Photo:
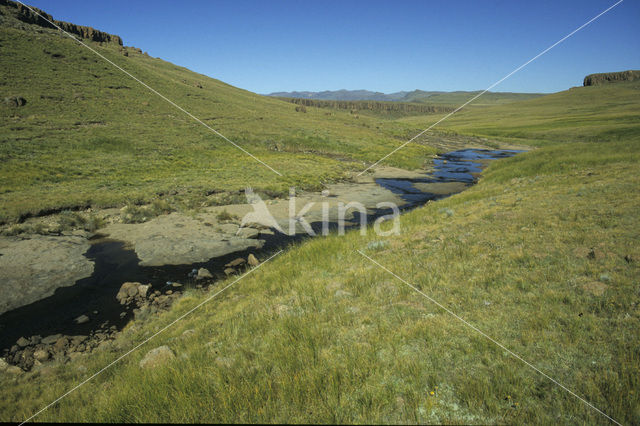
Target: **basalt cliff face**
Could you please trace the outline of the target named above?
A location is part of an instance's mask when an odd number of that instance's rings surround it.
[[[628,70],[626,71],[615,72],[605,73],[600,73],[587,75],[584,79],[583,86],[593,86],[607,84],[611,83],[631,81],[640,80],[640,70]]]
[[[29,24],[40,26],[46,28],[56,29],[55,25],[67,32],[95,42],[103,42],[116,43],[123,46],[123,41],[119,36],[100,31],[93,28],[56,20],[49,14],[41,10],[34,7],[28,7],[22,4],[9,0],[0,0],[0,19],[2,24],[9,24],[12,19],[20,21]]]

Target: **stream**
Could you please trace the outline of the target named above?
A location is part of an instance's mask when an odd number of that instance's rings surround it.
[[[123,282],[139,282],[152,285],[154,290],[165,290],[169,282],[179,282],[184,285],[181,289],[195,287],[196,281],[188,276],[194,269],[205,268],[212,272],[216,280],[224,278],[224,265],[239,257],[246,258],[252,252],[263,258],[274,252],[308,236],[304,235],[288,236],[277,232],[273,235],[260,236],[265,242],[262,250],[250,249],[233,253],[204,262],[186,265],[154,266],[142,266],[134,250],[127,248],[123,242],[99,237],[91,240],[91,246],[84,256],[95,262],[92,276],[77,281],[73,286],[58,288],[53,295],[27,305],[11,310],[0,315],[0,351],[6,354],[20,337],[45,336],[60,334],[68,336],[85,336],[98,332],[114,332],[122,329],[134,316],[132,308],[126,309],[115,298]],[[466,149],[443,154],[434,160],[434,172],[418,178],[406,179],[375,178],[378,185],[399,195],[406,203],[401,210],[406,211],[422,205],[428,201],[440,199],[459,192],[474,184],[481,172],[491,160],[509,157],[523,151]],[[85,314],[91,315],[91,321],[78,325],[73,319]],[[389,211],[375,211],[368,218],[368,223]],[[311,223],[312,228],[319,230],[322,223]]]

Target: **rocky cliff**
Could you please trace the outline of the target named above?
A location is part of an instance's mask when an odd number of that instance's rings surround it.
[[[55,27],[52,23],[58,26],[68,33],[74,34],[86,39],[98,42],[111,42],[123,45],[122,39],[119,36],[100,31],[93,28],[55,20],[52,16],[41,10],[34,7],[29,8],[19,3],[9,0],[0,0],[0,15],[4,18],[14,18],[25,23],[55,29]]]
[[[620,82],[629,81],[640,80],[640,70],[628,70],[626,71],[615,72],[605,73],[600,73],[587,75],[584,79],[583,86],[593,86],[606,84]]]

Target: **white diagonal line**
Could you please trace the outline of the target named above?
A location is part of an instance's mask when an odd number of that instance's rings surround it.
[[[148,85],[91,47],[64,30],[60,27],[46,18],[44,17],[31,7],[23,3],[19,0],[15,0],[30,10],[35,14],[52,25],[63,33],[107,62],[161,98],[171,105],[187,115],[194,120],[241,151],[266,167],[281,177],[282,174],[231,140],[226,137],[218,131],[211,127],[200,119]]]
[[[443,121],[447,119],[472,102],[528,65],[549,51],[587,26],[599,18],[624,1],[625,0],[620,0],[609,7],[556,42],[539,53],[506,75],[472,98],[464,103],[448,114],[398,147],[393,150],[379,160],[369,166],[356,176],[360,176],[375,166],[425,133]]]
[[[361,255],[402,282],[415,291],[461,322],[487,339],[532,369],[587,405],[588,406],[614,423],[621,425],[620,423],[568,388],[533,365],[511,350],[456,314],[452,311],[431,297],[396,274],[367,255],[359,250],[355,250]]]
[[[212,295],[176,319],[148,338],[143,341],[133,348],[94,374],[77,385],[55,400],[43,408],[21,423],[19,424],[22,425],[28,422],[79,388],[135,351],[149,341],[189,315],[208,302],[259,268],[263,265],[271,260],[282,252],[282,250],[280,250],[260,264],[242,275],[234,281]]]

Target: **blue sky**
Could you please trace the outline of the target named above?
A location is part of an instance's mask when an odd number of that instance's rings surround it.
[[[484,89],[615,2],[611,0],[547,1],[498,0],[494,1],[261,1],[130,1],[29,0],[28,4],[41,8],[58,19],[88,26],[120,35],[126,45],[140,47],[149,54],[257,93],[298,90],[366,89],[387,92],[418,89],[451,91]],[[640,68],[640,1],[626,0],[617,7],[497,87],[493,91],[554,92],[580,85],[585,74]]]

